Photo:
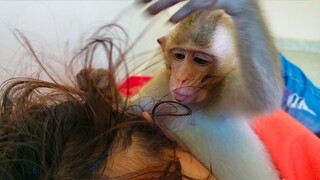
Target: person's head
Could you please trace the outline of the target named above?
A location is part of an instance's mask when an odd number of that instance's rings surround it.
[[[181,179],[186,176],[208,178],[208,172],[203,168],[195,170],[202,175],[194,176],[190,164],[200,165],[194,158],[179,148],[164,136],[158,127],[133,114],[127,107],[126,100],[121,98],[118,89],[117,75],[120,65],[124,63],[126,56],[127,49],[117,49],[113,44],[113,37],[103,37],[89,42],[75,57],[81,59],[79,54],[86,54],[84,70],[72,81],[78,80],[78,84],[65,84],[29,78],[17,78],[6,81],[1,88],[0,135],[0,179],[99,179],[103,178],[110,179]],[[118,53],[119,58],[115,64],[110,57],[106,60],[110,62],[102,82],[91,72],[92,58],[95,50],[98,45],[103,46],[107,54]],[[25,42],[29,50],[34,51],[26,39]],[[111,25],[103,28],[115,28]]]

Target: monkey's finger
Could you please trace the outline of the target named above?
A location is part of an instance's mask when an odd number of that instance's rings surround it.
[[[153,0],[139,0],[140,3],[148,3],[152,1]]]
[[[164,10],[184,0],[160,0],[158,1],[150,6],[150,7],[147,8],[147,10],[150,14],[154,15],[162,11],[163,10]]]
[[[180,21],[191,14],[192,13],[199,10],[208,9],[212,9],[216,6],[215,5],[216,0],[191,0],[190,2],[185,5],[173,15],[170,19],[171,22],[176,23]]]

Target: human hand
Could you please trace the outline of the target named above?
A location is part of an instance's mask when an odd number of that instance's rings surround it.
[[[177,11],[170,19],[171,22],[176,23],[180,21],[195,11],[199,10],[208,9],[214,9],[217,0],[190,0],[187,4]],[[150,6],[147,10],[150,14],[154,15],[168,8],[185,0],[157,0],[154,4]],[[140,0],[141,3],[145,3],[146,4],[154,0]]]

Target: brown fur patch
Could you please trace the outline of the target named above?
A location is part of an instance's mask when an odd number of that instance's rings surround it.
[[[191,40],[192,43],[198,47],[209,47],[215,30],[223,14],[223,11],[205,11],[201,12],[196,12],[178,24],[174,30],[169,36],[171,40],[175,44],[183,44],[187,43]]]

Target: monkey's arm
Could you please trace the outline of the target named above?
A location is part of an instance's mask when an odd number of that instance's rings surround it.
[[[236,1],[218,0],[217,5],[225,9],[227,13],[233,17],[236,31],[237,52],[239,60],[241,78],[244,90],[240,93],[245,93],[241,101],[248,103],[246,107],[253,110],[257,113],[267,113],[280,108],[283,89],[283,85],[281,79],[281,75],[280,62],[278,54],[263,18],[256,0],[242,0]]]
[[[153,77],[151,81],[146,84],[137,94],[130,98],[128,105],[129,107],[133,108],[133,113],[137,114],[135,115],[140,115],[141,111],[141,110],[147,112],[151,114],[154,106],[159,100],[163,101],[167,100],[171,100],[171,97],[169,91],[169,87],[170,71],[164,68],[164,69],[159,70]]]

